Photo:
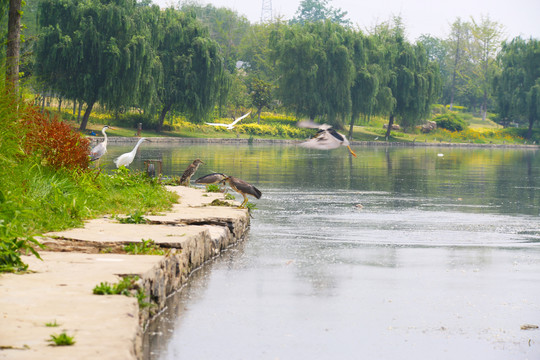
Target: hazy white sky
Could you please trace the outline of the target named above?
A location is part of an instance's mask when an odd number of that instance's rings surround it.
[[[532,37],[540,39],[540,0],[372,0],[330,0],[330,6],[341,9],[348,12],[348,18],[362,30],[370,28],[374,25],[390,19],[395,15],[401,15],[410,40],[414,40],[422,34],[430,34],[437,37],[447,37],[451,25],[459,16],[463,20],[469,20],[472,15],[479,22],[482,16],[488,16],[492,21],[496,21],[504,25],[506,30],[506,35],[510,38],[520,35],[525,38]],[[210,3],[216,7],[227,7],[246,17],[252,23],[260,21],[263,0],[197,0],[198,4],[205,5]],[[271,0],[274,17],[278,16],[288,19],[294,17],[301,0]],[[162,7],[179,4],[179,0],[152,0]]]

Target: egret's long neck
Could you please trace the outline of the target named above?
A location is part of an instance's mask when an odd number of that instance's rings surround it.
[[[132,153],[136,153],[138,148],[144,140],[145,139],[140,139],[137,143],[132,151]]]

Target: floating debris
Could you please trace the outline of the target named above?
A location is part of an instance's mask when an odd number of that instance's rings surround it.
[[[521,326],[521,330],[534,330],[539,328],[539,326],[538,325],[530,324],[525,324]]]

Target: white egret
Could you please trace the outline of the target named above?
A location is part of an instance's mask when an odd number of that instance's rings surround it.
[[[232,130],[237,123],[246,117],[251,113],[251,111],[234,120],[231,124],[215,123],[205,123],[205,124],[213,126],[220,126],[225,127],[229,130]]]
[[[125,153],[121,155],[114,160],[114,162],[118,168],[122,166],[128,167],[133,161],[136,155],[138,148],[144,140],[145,141],[150,141],[145,138],[144,137],[139,139],[137,143],[131,152]]]
[[[90,154],[90,161],[95,161],[100,159],[107,151],[107,144],[108,140],[106,132],[107,129],[114,129],[106,125],[105,125],[101,131],[104,137],[104,141],[103,141],[95,146],[95,147],[91,149]]]
[[[355,157],[358,157],[350,147],[350,144],[346,137],[343,134],[339,133],[328,124],[319,124],[312,121],[302,121],[297,124],[297,126],[305,128],[314,128],[318,130],[314,137],[300,144],[300,146],[307,148],[327,150],[338,148],[340,146],[346,146],[351,154]]]

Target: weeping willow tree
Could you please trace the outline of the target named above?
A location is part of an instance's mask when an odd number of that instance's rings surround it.
[[[373,46],[371,39],[359,32],[355,34],[352,46],[353,52],[352,59],[355,69],[355,74],[351,89],[351,118],[349,132],[349,138],[352,139],[354,124],[361,114],[368,116],[372,113],[379,87],[379,82],[380,66],[377,64],[370,64],[370,55]]]
[[[186,13],[170,8],[162,12],[159,23],[158,32],[158,54],[163,67],[163,84],[158,90],[158,96],[162,106],[158,121],[158,131],[161,131],[166,114],[173,109],[186,113],[192,122],[202,122],[214,108],[219,99],[220,92],[226,79],[226,75],[217,44],[209,36],[206,30],[191,12]]]
[[[387,140],[391,134],[392,126],[397,118],[403,127],[410,127],[417,124],[429,114],[430,107],[437,99],[440,87],[440,76],[437,64],[429,60],[427,53],[421,43],[411,44],[406,41],[401,23],[401,19],[397,18],[393,26],[385,25],[378,29],[375,37],[379,43],[380,48],[378,53],[379,63],[383,65],[378,97],[378,113],[388,115],[389,121],[386,136]]]
[[[350,45],[352,31],[329,21],[288,26],[282,33],[273,35],[271,43],[276,61],[278,71],[281,75],[278,81],[279,87],[278,92],[283,104],[293,109],[298,116],[307,116],[313,120],[317,117],[322,117],[327,123],[341,128],[343,119],[349,115],[351,110],[351,96],[350,91],[354,78],[354,65],[351,59]]]
[[[88,119],[95,104],[99,103],[113,110],[135,105],[144,107],[150,104],[156,69],[160,67],[150,41],[151,27],[148,21],[158,18],[159,10],[157,6],[148,7],[133,0],[44,0],[40,3],[39,14],[39,21],[42,31],[36,47],[36,75],[53,91],[67,98],[84,102],[87,106],[80,127],[81,131],[86,129]]]

